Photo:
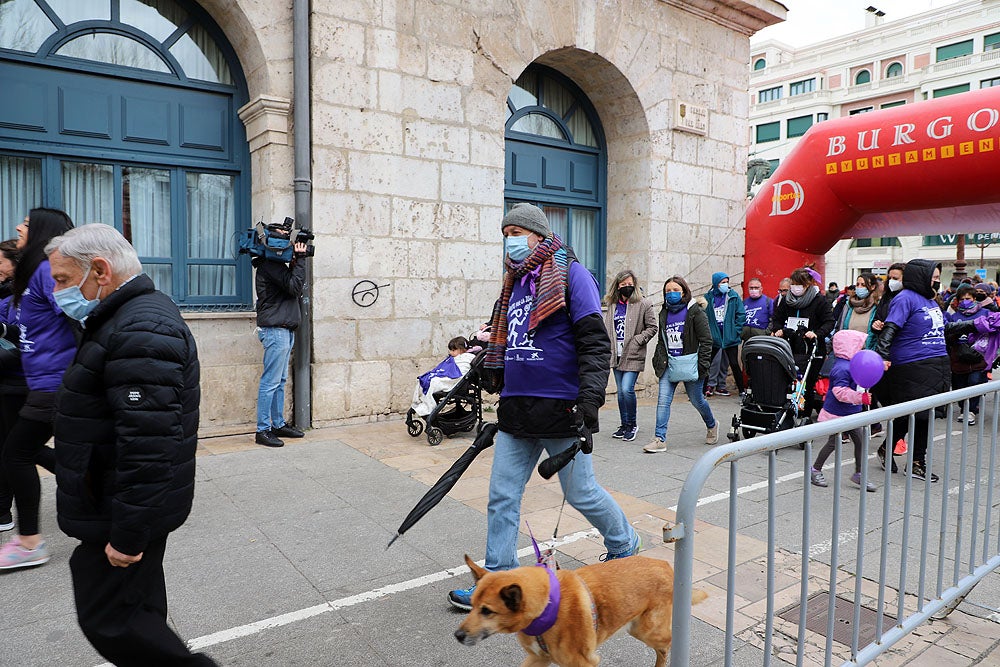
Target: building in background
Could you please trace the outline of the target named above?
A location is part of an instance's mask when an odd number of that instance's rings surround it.
[[[859,114],[982,88],[1000,85],[1000,0],[969,0],[895,21],[873,6],[867,12],[865,30],[796,49],[773,40],[752,41],[750,64],[750,159],[770,162],[772,172],[812,125],[831,118]],[[844,239],[826,254],[826,279],[842,286],[867,269],[882,274],[891,263],[921,257],[943,261],[946,281],[956,256],[956,235]],[[1000,237],[995,234],[968,234],[966,240],[967,272],[997,280],[1000,269]]]
[[[626,266],[635,270],[653,295],[668,275],[684,274],[698,290],[716,270],[740,277],[748,126],[749,35],[784,18],[786,8],[772,0],[557,0],[456,2],[441,0],[312,0],[309,6],[312,228],[316,235],[312,290],[311,406],[314,425],[405,411],[415,377],[438,361],[451,337],[474,331],[491,313],[501,272],[500,224],[505,208],[520,200],[539,204],[601,283]],[[237,235],[256,221],[277,222],[294,213],[293,0],[2,0],[0,6],[0,223],[7,238],[31,206],[64,207],[77,223],[112,223],[132,241],[153,281],[179,303],[199,343],[203,383],[202,424],[207,434],[252,430],[261,351],[255,336],[251,266],[236,250]]]

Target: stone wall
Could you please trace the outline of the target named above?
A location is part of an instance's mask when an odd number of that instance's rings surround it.
[[[313,424],[399,412],[407,408],[416,376],[443,357],[448,338],[473,331],[488,315],[499,288],[504,169],[505,98],[516,77],[533,61],[549,65],[571,78],[595,104],[608,141],[608,274],[632,266],[653,295],[669,274],[686,274],[695,289],[705,287],[713,270],[728,270],[739,283],[747,142],[748,35],[782,11],[775,1],[535,0],[526,3],[486,0],[474,3],[422,0],[313,0],[312,9],[313,227],[317,234],[313,292],[314,323]],[[292,210],[290,127],[291,67],[291,3],[204,1],[226,31],[247,71],[251,101],[242,111],[252,152],[254,218],[279,219]],[[674,130],[674,107],[678,99],[709,109],[707,137]],[[351,299],[356,284],[364,279],[379,285],[379,298],[364,308]]]

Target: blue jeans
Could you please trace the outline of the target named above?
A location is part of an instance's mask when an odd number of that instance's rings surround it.
[[[966,374],[952,374],[952,389],[959,389],[973,386],[987,382],[985,369],[982,371],[976,371]],[[969,411],[974,414],[978,415],[979,411],[980,397],[978,396],[969,399]],[[964,401],[958,403],[959,410],[964,409]]]
[[[487,521],[486,569],[492,571],[512,569],[519,566],[516,553],[519,531],[521,502],[526,485],[543,450],[550,456],[567,449],[574,443],[575,438],[544,439],[521,439],[500,430],[496,436],[494,457],[490,479]],[[592,467],[592,456],[577,453],[576,458],[558,472],[561,487],[568,503],[582,514],[602,535],[609,554],[618,554],[628,551],[632,546],[636,536],[623,511],[607,491],[597,484]],[[536,532],[545,527],[535,526]]]
[[[614,370],[614,375],[617,388],[617,398],[621,421],[621,425],[628,426],[635,426],[637,423],[637,401],[634,389],[639,372]]]
[[[670,408],[676,388],[679,383],[668,381],[666,371],[660,379],[656,414],[655,437],[661,441],[665,441],[670,414]],[[700,414],[707,428],[711,428],[717,425],[707,400],[704,395],[704,379],[691,382],[684,382],[685,390],[690,401]]]
[[[294,331],[279,327],[260,327],[257,332],[264,349],[262,374],[260,380],[257,407],[257,432],[284,427],[285,423],[283,416],[285,393],[289,362],[294,341]]]

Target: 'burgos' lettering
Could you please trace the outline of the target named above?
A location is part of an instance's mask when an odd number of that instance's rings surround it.
[[[985,132],[995,127],[1000,121],[1000,111],[992,108],[982,108],[970,114],[966,121],[966,126],[973,132]],[[952,116],[943,116],[930,121],[924,131],[929,139],[940,140],[950,137],[953,127]],[[857,136],[857,150],[862,152],[880,149],[879,141],[881,128],[858,131]],[[891,147],[916,143],[911,134],[916,131],[916,125],[912,123],[900,123],[893,127]],[[844,134],[829,137],[827,158],[845,153],[847,138]]]
[[[772,216],[779,215],[788,215],[800,209],[804,202],[804,191],[801,185],[793,180],[784,180],[777,183],[773,184],[772,207]],[[791,202],[790,206],[786,203]]]

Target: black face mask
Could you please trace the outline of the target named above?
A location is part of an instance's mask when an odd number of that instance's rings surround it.
[[[634,291],[634,286],[625,286],[619,288],[619,293],[622,298],[627,300],[633,295]]]
[[[975,293],[974,297],[977,302],[981,302],[986,300],[988,295],[980,293]]]
[[[941,284],[940,281],[934,281],[931,283],[931,287],[934,292],[938,292],[940,289]]]

